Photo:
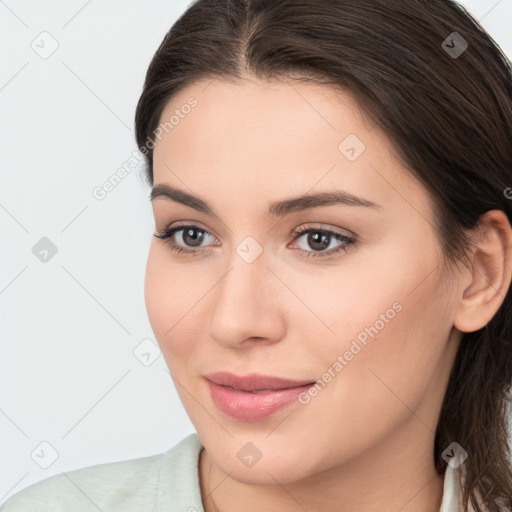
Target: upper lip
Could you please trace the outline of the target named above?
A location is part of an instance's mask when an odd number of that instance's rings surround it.
[[[216,372],[204,375],[205,378],[217,384],[225,386],[229,386],[242,391],[253,391],[270,389],[275,390],[298,387],[308,384],[312,384],[316,381],[308,380],[295,381],[278,377],[256,374],[252,374],[244,376],[239,376],[226,372]]]

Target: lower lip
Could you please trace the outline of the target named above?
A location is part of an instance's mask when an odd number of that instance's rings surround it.
[[[298,399],[299,395],[309,389],[314,383],[297,387],[265,392],[255,393],[239,391],[220,385],[207,381],[209,386],[212,399],[215,404],[222,412],[231,417],[238,420],[251,421],[257,421],[262,420],[270,416],[278,410]]]

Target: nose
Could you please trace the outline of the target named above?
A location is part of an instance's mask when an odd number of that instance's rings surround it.
[[[230,261],[231,265],[228,271],[214,289],[212,298],[213,304],[209,322],[210,335],[216,342],[227,348],[243,348],[255,343],[262,344],[273,343],[284,337],[285,329],[285,316],[284,305],[282,299],[285,287],[268,267],[263,254],[250,264],[245,261],[235,253]]]

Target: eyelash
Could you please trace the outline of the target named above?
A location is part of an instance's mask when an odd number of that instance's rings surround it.
[[[296,249],[302,253],[307,253],[307,257],[325,257],[334,255],[342,251],[346,252],[348,248],[356,245],[356,238],[344,235],[340,233],[331,230],[316,228],[304,227],[294,231],[293,236],[293,243],[306,233],[321,233],[344,243],[333,249],[326,251],[307,251],[300,249]],[[186,249],[179,246],[172,242],[174,234],[183,230],[189,229],[210,235],[209,232],[194,225],[183,225],[165,229],[160,233],[153,235],[157,238],[164,240],[164,243],[173,251],[179,254],[188,255],[198,255],[206,251],[199,249],[200,250]]]

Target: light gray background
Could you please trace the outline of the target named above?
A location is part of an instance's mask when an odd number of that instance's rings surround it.
[[[145,264],[153,229],[148,187],[143,182],[141,164],[101,201],[91,192],[110,178],[136,151],[133,127],[134,111],[149,62],[167,30],[188,5],[188,1],[115,2],[85,1],[49,2],[0,0],[0,43],[3,51],[0,72],[0,133],[1,147],[0,226],[2,243],[0,273],[0,502],[32,483],[60,472],[99,463],[151,455],[168,449],[194,430],[181,404],[163,360],[156,347],[146,312],[143,294]],[[512,0],[470,0],[463,2],[473,13],[512,59]],[[57,253],[43,264],[31,250],[45,236],[57,247]],[[45,58],[52,45],[59,44],[55,52]]]

